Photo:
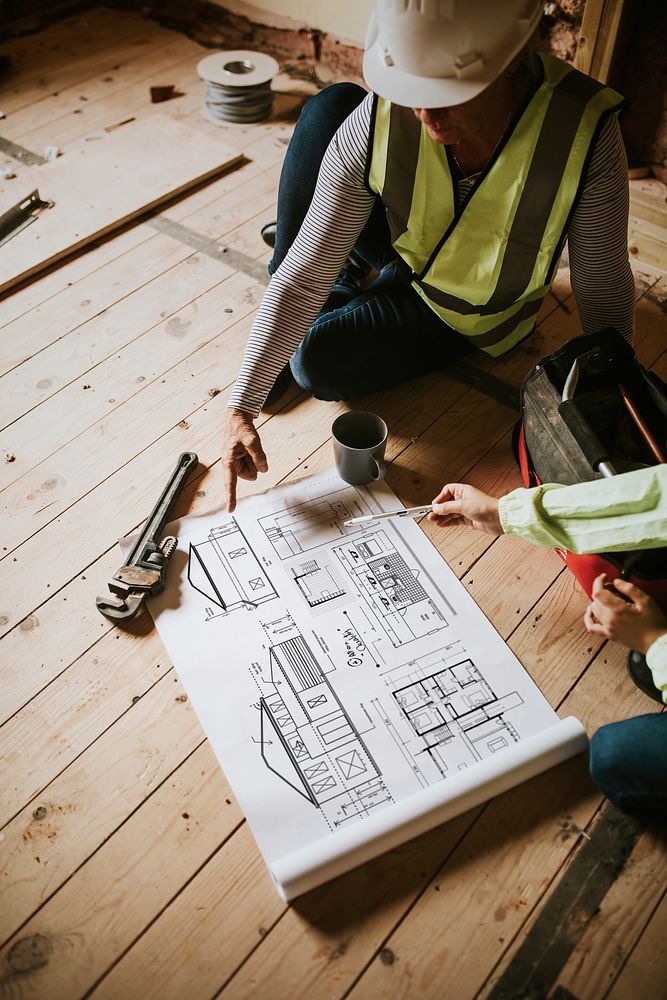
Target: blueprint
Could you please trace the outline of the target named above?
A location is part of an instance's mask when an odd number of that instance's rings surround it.
[[[166,529],[180,540],[165,590],[149,607],[206,734],[249,821],[258,844],[283,896],[291,897],[581,750],[586,739],[577,720],[560,721],[515,657],[414,520],[394,518],[345,526],[350,518],[397,509],[401,504],[384,482],[353,488],[329,471],[239,502],[233,516],[222,508],[180,520]]]

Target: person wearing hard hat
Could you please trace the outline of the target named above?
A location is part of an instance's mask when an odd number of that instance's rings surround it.
[[[222,456],[229,511],[235,509],[237,476],[252,480],[269,467],[254,422],[271,389],[275,397],[291,379],[320,399],[342,400],[374,392],[437,369],[475,348],[497,357],[531,334],[567,238],[573,288],[584,332],[611,326],[632,339],[635,296],[627,249],[628,190],[627,163],[617,119],[623,98],[548,53],[533,54],[528,45],[544,5],[534,0],[424,0],[419,5],[395,0],[376,0],[364,55],[364,75],[372,94],[350,83],[329,87],[305,104],[287,153],[280,181],[276,227],[265,234],[274,246],[270,283],[253,325],[239,375],[230,397]],[[380,274],[362,289],[359,283],[371,266]]]

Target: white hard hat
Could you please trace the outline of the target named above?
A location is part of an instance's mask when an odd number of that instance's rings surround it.
[[[363,69],[365,79],[370,88],[393,103],[409,107],[431,108],[457,105],[473,98],[497,78],[529,39],[538,24],[544,5],[540,0],[376,0],[367,33]]]

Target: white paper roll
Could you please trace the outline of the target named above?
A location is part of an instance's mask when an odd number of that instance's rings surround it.
[[[504,750],[495,756],[481,761],[463,775],[456,775],[383,809],[379,812],[289,855],[270,865],[271,873],[282,897],[288,901],[416,837],[585,750],[588,742],[584,728],[576,718],[568,717],[555,725]]]

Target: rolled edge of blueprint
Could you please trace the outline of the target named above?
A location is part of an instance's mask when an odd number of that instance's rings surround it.
[[[586,733],[578,718],[567,718],[501,752],[495,757],[478,762],[474,767],[392,804],[365,818],[271,864],[270,870],[282,898],[288,901],[422,834],[585,750],[588,744]]]

